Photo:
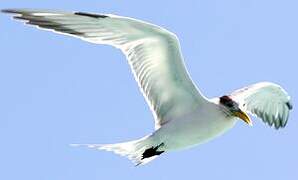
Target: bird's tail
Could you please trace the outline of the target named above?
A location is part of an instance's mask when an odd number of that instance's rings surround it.
[[[124,156],[131,160],[136,166],[141,165],[143,165],[151,161],[157,157],[158,156],[154,156],[147,158],[143,158],[143,154],[148,148],[152,147],[152,142],[151,144],[150,136],[145,137],[138,140],[121,143],[113,144],[72,144],[72,146],[83,146],[94,149],[100,150],[104,150],[113,152],[122,156]]]

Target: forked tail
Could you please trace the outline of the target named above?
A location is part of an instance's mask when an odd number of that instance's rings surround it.
[[[157,155],[159,155],[165,151],[158,151],[158,148],[163,144],[156,146],[151,142],[150,136],[147,136],[143,138],[138,140],[121,143],[113,144],[72,144],[72,146],[83,146],[99,150],[104,150],[113,152],[122,156],[124,156],[131,160],[136,166],[141,165],[143,165],[151,161],[157,157]]]

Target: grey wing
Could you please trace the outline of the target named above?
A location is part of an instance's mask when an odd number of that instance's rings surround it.
[[[155,117],[155,127],[158,128],[167,122],[196,108],[206,100],[197,89],[190,78],[184,64],[183,58],[180,51],[180,46],[178,40],[174,34],[158,26],[134,19],[130,18],[113,15],[94,14],[79,12],[66,12],[37,10],[9,9],[2,12],[17,14],[13,17],[17,19],[25,20],[27,24],[35,25],[43,29],[50,30],[60,33],[77,37],[89,42],[100,44],[107,44],[121,49],[126,56],[130,65],[135,78]]]
[[[261,82],[241,89],[236,91],[231,94],[231,98],[240,104],[242,108],[250,113],[255,115],[262,119],[264,123],[268,124],[269,126],[273,126],[277,129],[285,127],[288,121],[290,111],[293,107],[291,103],[290,98],[286,91],[283,88],[276,84],[268,82]]]

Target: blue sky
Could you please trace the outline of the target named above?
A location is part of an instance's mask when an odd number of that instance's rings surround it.
[[[8,16],[1,14],[0,45],[1,50],[0,69],[0,170],[0,179],[60,180],[97,179],[179,179],[183,178],[194,179],[216,179],[243,180],[250,179],[293,180],[298,178],[298,148],[297,139],[298,135],[297,112],[295,108],[285,129],[278,131],[267,127],[257,119],[253,118],[255,124],[252,128],[242,123],[238,123],[235,128],[223,136],[209,143],[185,151],[166,154],[146,166],[136,168],[126,159],[107,152],[69,147],[70,143],[112,143],[139,138],[153,131],[154,123],[151,113],[135,82],[124,57],[120,51],[108,46],[101,46],[87,43],[77,39],[39,30],[11,20]],[[297,55],[298,30],[297,21],[298,15],[297,8],[298,2],[293,0],[278,1],[274,0],[247,0],[205,1],[199,0],[187,1],[134,1],[130,0],[120,1],[115,0],[103,1],[37,0],[23,1],[12,0],[1,2],[0,8],[35,8],[86,11],[104,13],[112,13],[142,19],[164,27],[178,35],[188,69],[193,79],[207,97],[219,96],[246,85],[265,80],[281,84],[293,98],[293,105],[298,104],[296,96],[298,90],[297,81]]]

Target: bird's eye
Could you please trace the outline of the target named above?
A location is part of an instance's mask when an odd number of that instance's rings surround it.
[[[232,108],[234,106],[232,102],[228,102],[226,105],[227,107]]]

